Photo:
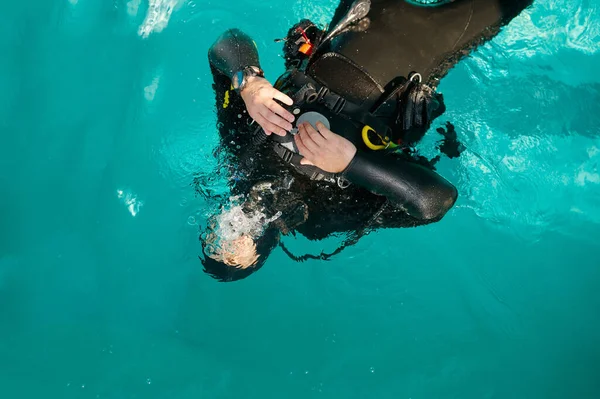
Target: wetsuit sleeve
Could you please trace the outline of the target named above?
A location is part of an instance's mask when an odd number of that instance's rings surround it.
[[[231,79],[235,73],[248,66],[260,66],[257,48],[252,38],[238,29],[229,29],[219,37],[215,43],[210,47],[208,55],[211,66]]]
[[[423,220],[437,220],[443,217],[448,210],[452,207],[457,198],[457,189],[445,179],[433,171],[421,165],[392,156],[383,156],[372,153],[362,153],[358,152],[342,175],[352,183],[367,189],[375,194],[385,196],[393,204],[406,210],[411,216]]]

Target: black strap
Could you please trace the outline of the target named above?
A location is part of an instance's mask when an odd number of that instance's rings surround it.
[[[389,126],[370,112],[361,110],[360,106],[348,100],[319,83],[314,79],[298,70],[294,70],[287,76],[291,81],[293,86],[298,87],[300,91],[308,85],[311,85],[317,94],[311,101],[307,101],[308,103],[315,102],[321,103],[334,113],[343,115],[354,122],[370,126],[381,135],[388,135]],[[299,101],[305,100],[304,98],[300,98]]]
[[[381,119],[376,117],[373,113],[366,111],[362,111],[358,105],[346,100],[341,96],[331,91],[324,87],[319,90],[318,100],[321,102],[334,113],[343,115],[352,121],[357,122],[363,125],[368,125],[380,134],[386,136],[390,128]]]
[[[415,74],[411,73],[408,79],[401,84],[399,84],[395,87],[392,88],[388,94],[384,93],[376,103],[371,111],[373,114],[384,104],[395,97],[400,97],[406,92],[413,86],[415,82],[412,78]]]
[[[300,161],[304,158],[299,154],[288,149],[278,142],[274,142],[273,147],[276,154],[280,156],[284,162],[292,164],[295,167],[302,173],[310,177],[311,180],[336,180],[337,174],[326,172],[315,166],[309,165],[301,165]]]
[[[367,125],[374,129],[379,135],[384,136],[390,136],[391,127],[375,116],[371,113],[367,112],[362,112],[344,112],[352,121],[359,122],[363,125]]]

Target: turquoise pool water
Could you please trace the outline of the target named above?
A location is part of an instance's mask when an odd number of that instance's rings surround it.
[[[234,284],[218,284],[200,270],[198,233],[214,203],[196,194],[192,183],[196,177],[210,193],[224,193],[223,177],[211,177],[218,165],[212,154],[217,138],[206,49],[223,29],[237,26],[255,36],[268,78],[275,79],[282,70],[281,49],[272,42],[303,16],[325,24],[335,9],[335,0],[266,1],[158,0],[96,0],[4,1],[0,13],[0,398],[462,398],[600,398],[600,206],[600,77],[600,4],[591,0],[540,0],[491,43],[455,68],[441,85],[449,110],[440,121],[453,120],[467,149],[459,160],[442,162],[439,171],[460,187],[460,201],[441,223],[419,228],[377,231],[329,262],[294,263],[277,249],[259,273]],[[284,240],[295,253],[334,249],[340,237],[312,243],[299,237]],[[433,131],[422,145],[422,152],[432,155],[437,137]]]

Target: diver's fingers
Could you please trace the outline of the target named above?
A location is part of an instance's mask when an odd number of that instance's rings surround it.
[[[291,105],[293,104],[293,100],[288,96],[284,94],[276,89],[273,88],[272,90],[273,92],[272,97],[282,102],[287,105]]]
[[[320,146],[312,139],[307,130],[308,123],[302,123],[299,127],[299,135],[296,135],[301,137],[303,143],[311,152],[315,154],[319,152],[320,150]]]
[[[265,132],[265,134],[270,135],[271,133],[275,133],[279,135],[283,135],[282,134],[278,132],[284,130],[276,126],[270,122],[260,114],[255,119],[255,120],[263,129]]]
[[[306,147],[300,134],[297,134],[294,139],[297,146],[301,155],[305,157],[311,158],[315,155]]]
[[[331,136],[336,134],[334,133],[330,130],[321,122],[317,122],[316,125],[316,127],[321,136],[328,140],[332,138],[333,137]]]
[[[318,131],[314,129],[310,123],[305,123],[303,124],[309,136],[317,145],[322,146],[327,145],[327,141],[323,135]]]
[[[313,163],[306,158],[302,158],[300,161],[301,166],[302,165],[306,165],[315,166],[314,163]]]
[[[275,101],[271,101],[267,105],[269,109],[283,118],[290,122],[293,122],[295,118],[294,118],[293,114],[288,111],[276,102]]]
[[[265,127],[265,122],[264,118],[260,115],[257,115],[253,120],[263,129],[265,134],[269,137],[272,133],[272,131],[271,131]]]
[[[262,116],[266,118],[269,121],[277,126],[278,126],[287,131],[289,131],[293,128],[290,122],[289,122],[277,114],[267,107],[267,108],[262,111],[264,112],[261,112]]]
[[[281,136],[285,136],[286,135],[286,131],[281,127],[277,125],[269,120],[265,113],[270,114],[271,114],[269,110],[261,112],[260,113],[260,117],[261,121],[256,121],[262,126],[265,131],[270,131]]]
[[[266,126],[264,118],[259,114],[254,118],[254,120],[257,124],[263,128],[264,132],[267,136],[270,136],[272,133],[272,131],[271,131],[264,126]]]

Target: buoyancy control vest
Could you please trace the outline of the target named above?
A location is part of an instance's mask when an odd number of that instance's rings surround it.
[[[293,98],[294,104],[288,108],[296,117],[296,124],[306,121],[312,124],[318,120],[333,131],[351,141],[359,151],[373,151],[382,150],[395,151],[409,148],[422,137],[432,119],[444,111],[443,97],[421,81],[421,76],[415,72],[407,73],[408,78],[397,77],[385,89],[365,70],[343,55],[333,52],[319,52],[318,47],[325,33],[308,20],[303,20],[289,30],[284,47],[287,70],[275,83],[274,87]],[[295,144],[294,135],[298,132],[295,128],[284,137],[273,136],[273,147],[277,154],[301,173],[313,179],[335,182],[343,188],[348,184],[339,176],[322,170],[314,166],[300,164],[301,157]],[[335,87],[342,87],[339,79],[345,82],[343,95],[331,90],[325,82],[334,82]],[[265,139],[261,129],[257,129],[258,142]]]

